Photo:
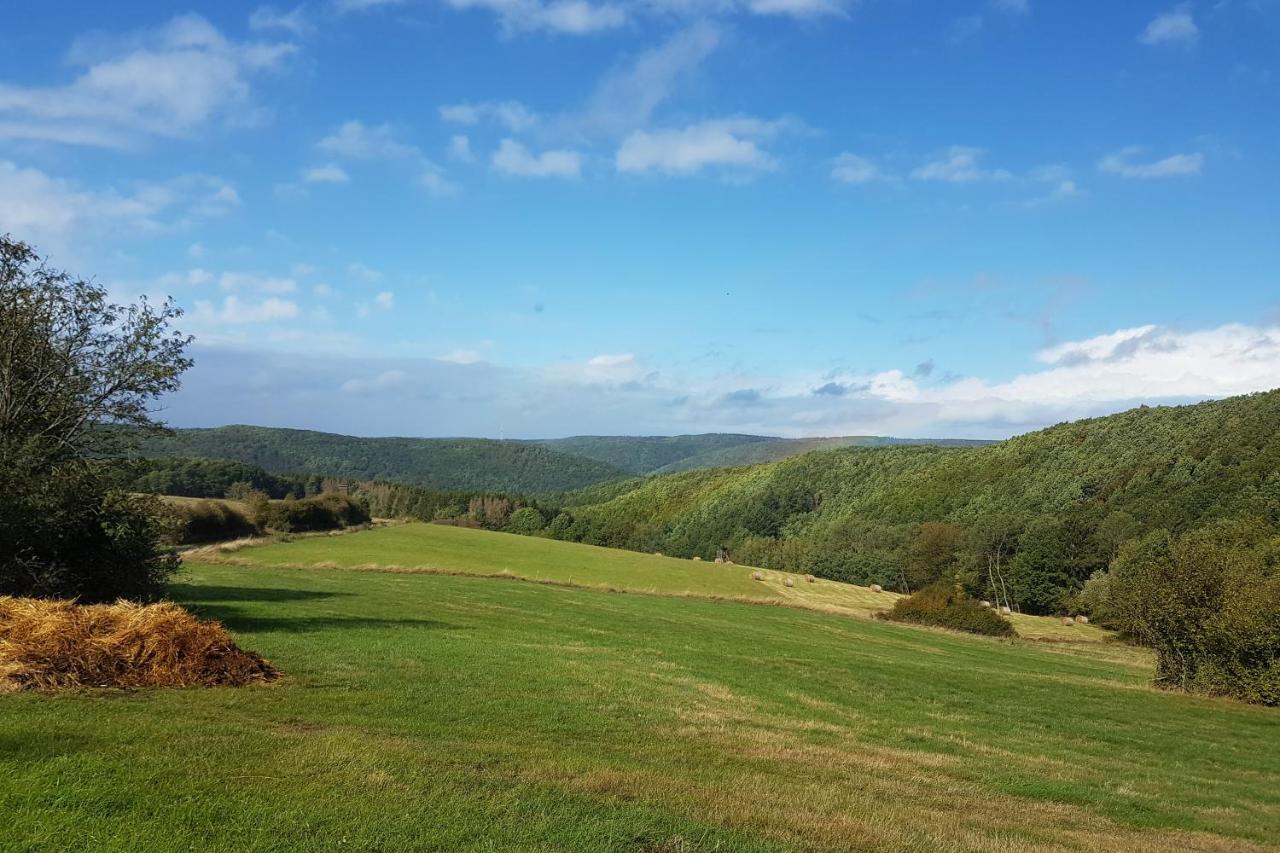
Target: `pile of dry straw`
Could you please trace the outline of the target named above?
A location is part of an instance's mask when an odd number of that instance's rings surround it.
[[[142,605],[123,601],[110,605],[80,605],[66,600],[45,600],[0,596],[0,691],[78,687],[104,687],[125,688],[196,686],[239,686],[276,680],[279,671],[257,654],[238,648],[220,622],[202,621],[173,603]]]

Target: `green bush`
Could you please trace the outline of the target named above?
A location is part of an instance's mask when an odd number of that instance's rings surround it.
[[[1111,607],[1120,628],[1156,651],[1156,686],[1231,697],[1267,705],[1280,705],[1280,538],[1261,518],[1221,522],[1179,537],[1161,530],[1123,548],[1112,570]]]
[[[885,617],[889,620],[936,626],[961,631],[999,637],[1017,636],[1012,625],[993,610],[984,606],[970,597],[958,586],[946,583],[939,583],[906,597],[899,599]]]
[[[523,507],[512,514],[505,528],[507,532],[524,535],[535,535],[542,531],[545,523],[541,512],[533,507]]]
[[[367,523],[371,520],[368,512],[360,502],[348,496],[337,493],[325,493],[314,497],[299,499],[289,499],[257,505],[255,520],[261,527],[284,532],[299,532],[333,530]]]
[[[168,509],[174,519],[173,533],[168,537],[176,544],[192,544],[235,539],[255,535],[259,531],[245,510],[225,501],[201,500],[168,504]]]

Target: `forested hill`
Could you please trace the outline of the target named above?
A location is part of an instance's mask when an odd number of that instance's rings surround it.
[[[781,460],[816,450],[850,447],[887,447],[911,445],[923,445],[945,447],[981,447],[995,442],[984,440],[946,439],[904,439],[875,436],[844,436],[793,439],[771,438],[711,450],[671,462],[649,473],[666,474],[708,468],[729,467]]]
[[[381,480],[459,491],[500,491],[526,494],[567,491],[625,476],[622,470],[595,460],[560,452],[536,443],[474,439],[364,438],[309,431],[249,426],[230,426],[208,429],[180,429],[171,437],[144,437],[137,453],[145,457],[177,457],[231,460],[255,465],[275,474],[313,474],[357,480]]]
[[[874,436],[854,436],[793,439],[754,435],[711,433],[706,434],[671,436],[578,436],[561,439],[543,440],[539,443],[557,450],[591,458],[636,475],[645,475],[719,467],[729,467],[783,459],[818,449],[852,446],[889,446],[922,444],[942,446],[983,446],[991,441],[950,439],[904,439]]]
[[[1112,416],[1064,424],[985,447],[967,449],[921,446],[836,449],[745,468],[701,470],[634,481],[632,489],[589,490],[608,496],[595,504],[572,501],[549,529],[551,535],[591,543],[707,558],[726,545],[740,563],[807,571],[852,581],[893,585],[966,571],[979,591],[993,565],[1003,565],[1017,601],[1031,611],[1050,611],[1061,607],[1094,571],[1104,569],[1122,544],[1159,528],[1179,533],[1225,518],[1251,518],[1280,527],[1280,391],[1182,407],[1140,408]]]
[[[541,440],[537,443],[555,450],[589,458],[636,475],[647,475],[674,463],[731,449],[772,443],[780,440],[765,436],[716,433],[692,435],[666,436],[577,436],[566,438]]]

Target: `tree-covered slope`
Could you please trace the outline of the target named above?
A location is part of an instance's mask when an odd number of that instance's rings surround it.
[[[555,450],[592,459],[633,474],[643,475],[652,473],[669,465],[688,459],[740,447],[749,447],[779,440],[768,436],[710,433],[694,435],[664,436],[577,436],[559,439],[542,440],[537,443]]]
[[[1280,391],[1188,406],[1137,409],[1112,416],[1064,424],[981,448],[908,446],[827,450],[745,468],[703,470],[651,478],[596,505],[570,505],[556,528],[566,539],[708,558],[725,545],[740,563],[795,569],[853,581],[903,585],[914,573],[923,583],[946,569],[969,577],[977,590],[988,588],[999,571],[1015,602],[1035,611],[1058,609],[1094,571],[1105,568],[1121,544],[1158,528],[1180,533],[1219,519],[1249,515],[1280,526]]]
[[[489,490],[522,493],[556,492],[575,489],[623,476],[623,472],[609,465],[528,442],[475,439],[365,438],[309,431],[246,426],[231,426],[208,429],[181,429],[170,437],[143,437],[138,453],[146,457],[190,457],[232,460],[258,466],[272,473],[317,474],[341,478],[393,481],[450,490]]]
[[[774,438],[730,446],[679,459],[650,473],[664,474],[708,468],[740,466],[781,460],[817,450],[847,447],[881,447],[915,445],[954,447],[976,447],[994,443],[990,441],[955,439],[904,439],[875,436],[841,436],[794,439]]]

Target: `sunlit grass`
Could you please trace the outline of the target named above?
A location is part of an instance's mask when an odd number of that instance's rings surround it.
[[[5,849],[406,849],[485,850],[1212,849],[1262,848],[1280,836],[1280,716],[1267,709],[1153,691],[1145,668],[1059,653],[1054,645],[995,641],[799,609],[629,594],[459,576],[194,565],[174,598],[229,625],[241,643],[264,654],[287,674],[276,687],[108,693],[19,694],[0,697],[0,815]],[[360,542],[361,534],[315,541],[332,545]]]

